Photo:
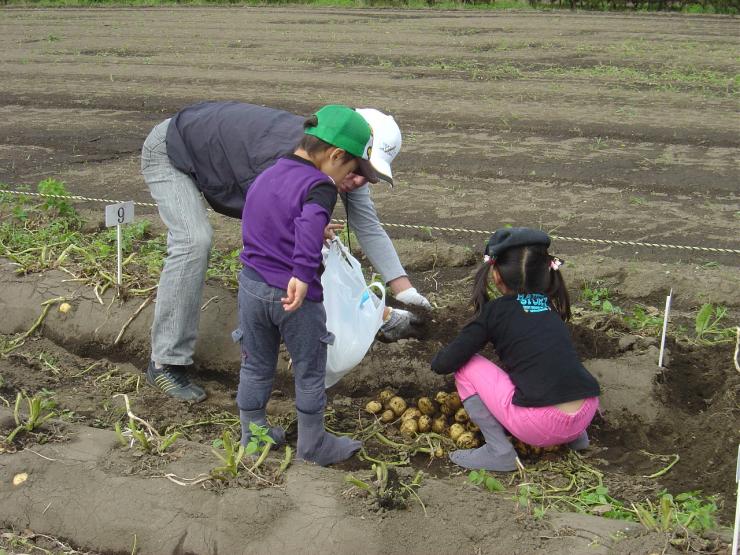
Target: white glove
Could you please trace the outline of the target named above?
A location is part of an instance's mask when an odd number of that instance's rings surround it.
[[[395,298],[400,302],[409,305],[417,306],[429,310],[433,308],[430,302],[413,287],[406,289],[395,295]]]
[[[419,317],[412,313],[402,309],[392,308],[388,318],[382,325],[380,329],[380,338],[387,342],[392,342],[411,337],[420,337],[421,330],[417,327],[424,324]]]

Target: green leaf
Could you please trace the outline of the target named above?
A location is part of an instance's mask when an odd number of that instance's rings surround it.
[[[714,310],[714,308],[712,304],[707,303],[702,306],[698,313],[696,317],[695,324],[695,328],[697,337],[701,337],[701,336],[706,330],[708,328],[710,319]]]
[[[488,490],[492,492],[504,491],[505,488],[501,482],[492,476],[488,476],[485,480],[485,485]]]
[[[258,443],[255,441],[250,441],[246,447],[244,452],[248,455],[251,455],[257,452],[259,449]]]
[[[674,509],[673,498],[669,493],[660,498],[660,526],[663,531],[668,531],[670,528],[674,513]]]

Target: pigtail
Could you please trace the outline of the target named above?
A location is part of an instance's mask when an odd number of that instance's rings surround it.
[[[571,316],[571,310],[569,294],[563,277],[559,269],[553,268],[551,264],[548,264],[548,270],[550,274],[550,284],[547,291],[547,295],[556,311],[560,314],[561,318],[565,321],[569,320]],[[549,261],[553,261],[552,256]]]
[[[488,289],[490,278],[491,265],[486,262],[478,269],[475,276],[471,301],[474,310],[474,314],[470,321],[477,319],[485,304],[489,300]]]

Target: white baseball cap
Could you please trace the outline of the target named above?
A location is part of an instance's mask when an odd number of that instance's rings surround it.
[[[370,108],[355,109],[365,119],[372,129],[373,135],[373,141],[370,162],[379,177],[393,186],[393,178],[390,164],[399,152],[402,144],[402,138],[400,129],[392,116],[383,113],[378,110]]]

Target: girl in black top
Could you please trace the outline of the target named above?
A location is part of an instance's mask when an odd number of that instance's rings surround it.
[[[483,265],[476,276],[473,299],[475,315],[454,340],[434,357],[431,368],[440,375],[455,372],[456,386],[470,419],[480,427],[487,443],[478,449],[458,450],[449,455],[452,461],[465,468],[507,471],[516,469],[516,454],[504,432],[504,428],[523,442],[542,447],[568,443],[574,450],[588,447],[586,429],[598,408],[599,384],[579,361],[564,321],[570,317],[570,300],[559,268],[562,262],[548,253],[550,238],[542,231],[526,228],[504,228],[495,232],[487,242]],[[476,353],[491,341],[502,363],[501,368]],[[493,285],[502,293],[501,297],[489,301],[488,290]]]

